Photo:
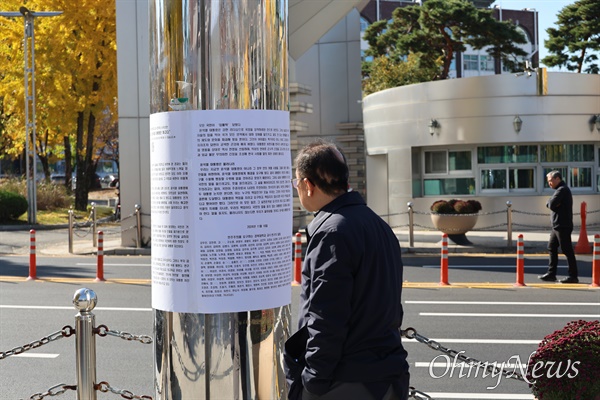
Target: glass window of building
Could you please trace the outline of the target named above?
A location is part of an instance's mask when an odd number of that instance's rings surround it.
[[[569,170],[569,179],[570,187],[575,188],[592,188],[592,167],[570,167]]]
[[[444,149],[444,151],[431,151],[425,152],[425,173],[430,174],[447,173],[447,153]]]
[[[471,151],[449,151],[448,154],[449,162],[448,167],[449,165],[449,171],[470,171],[472,168]]]
[[[594,146],[591,144],[550,144],[541,146],[541,162],[590,162],[594,160]]]
[[[536,168],[530,167],[532,168],[509,168],[509,183],[508,181],[510,191],[521,190],[536,190]]]
[[[463,57],[463,66],[464,70],[478,70],[478,57],[479,56],[475,55],[464,54]]]
[[[477,151],[479,164],[515,163],[537,163],[538,159],[538,145],[514,145],[512,146],[494,146],[478,147]]]
[[[423,181],[423,193],[426,196],[443,195],[464,195],[475,194],[475,187],[476,185],[472,170],[472,150],[445,150],[424,151],[424,174],[426,178]]]
[[[443,195],[475,195],[475,178],[445,178],[443,179],[424,179],[424,193],[426,196]]]
[[[480,175],[481,191],[499,189],[504,191],[507,187],[507,169],[482,169]]]
[[[422,167],[422,173],[413,174],[413,184],[420,179],[423,188],[418,191],[424,196],[447,195],[496,195],[505,193],[529,194],[533,193],[552,192],[547,183],[546,175],[551,171],[558,170],[569,187],[578,193],[600,192],[600,148],[593,144],[565,144],[551,143],[536,145],[525,144],[517,145],[475,146],[471,149],[430,149],[419,153]]]
[[[480,55],[480,70],[485,71],[494,71],[494,58],[488,55]]]

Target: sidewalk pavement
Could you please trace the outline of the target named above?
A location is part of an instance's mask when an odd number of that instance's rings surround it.
[[[549,232],[532,231],[512,233],[512,242],[507,241],[507,231],[476,231],[467,232],[466,237],[473,244],[467,245],[458,245],[448,240],[448,253],[516,254],[518,235],[523,234],[525,254],[536,254],[547,253],[546,249]],[[56,227],[38,226],[36,230],[36,254],[40,255],[57,256],[69,255],[68,234],[68,229],[63,226]],[[440,254],[442,235],[439,231],[415,231],[413,237],[413,246],[409,245],[409,232],[405,229],[398,229],[394,231],[398,237],[404,253],[427,254]],[[0,226],[0,255],[29,255],[30,227]],[[139,248],[124,246],[121,241],[121,229],[118,224],[102,225],[104,249],[104,255],[151,255],[151,248]],[[91,255],[96,254],[97,250],[93,245],[91,229],[83,231],[75,231],[73,243],[73,255]],[[574,232],[572,238],[575,245],[579,239],[579,234]],[[588,240],[593,247],[593,235],[588,235]]]

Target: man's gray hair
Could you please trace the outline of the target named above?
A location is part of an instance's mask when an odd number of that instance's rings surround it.
[[[546,177],[549,177],[553,179],[558,178],[562,180],[563,179],[561,174],[558,170],[554,170],[547,173]]]

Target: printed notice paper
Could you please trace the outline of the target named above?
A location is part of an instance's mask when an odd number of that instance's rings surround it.
[[[190,110],[154,114],[150,116],[152,247],[152,307],[158,310],[189,313],[220,313],[268,309],[290,304],[292,271],[292,211],[291,162],[289,132],[289,113],[285,111],[263,110]]]

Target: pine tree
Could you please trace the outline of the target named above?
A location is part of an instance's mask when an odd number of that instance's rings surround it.
[[[518,45],[526,42],[523,36],[510,21],[498,21],[493,18],[490,10],[476,8],[471,2],[464,0],[429,0],[421,6],[400,7],[394,10],[392,20],[388,23],[384,21],[379,21],[371,25],[365,33],[364,38],[370,46],[365,55],[375,57],[386,56],[394,62],[404,61],[411,54],[417,57],[416,64],[427,71],[438,71],[429,80],[440,80],[447,79],[452,61],[458,52],[465,52],[467,44],[475,49],[486,49],[491,56],[501,60],[506,67],[514,69],[518,66],[517,57],[522,57],[527,55]],[[371,69],[370,62],[366,61],[363,70],[366,79]]]
[[[546,30],[550,38],[544,43],[550,54],[540,61],[549,67],[564,67],[570,71],[599,74],[598,55],[600,48],[600,0],[580,0],[563,8],[558,14],[557,27],[551,27]]]

